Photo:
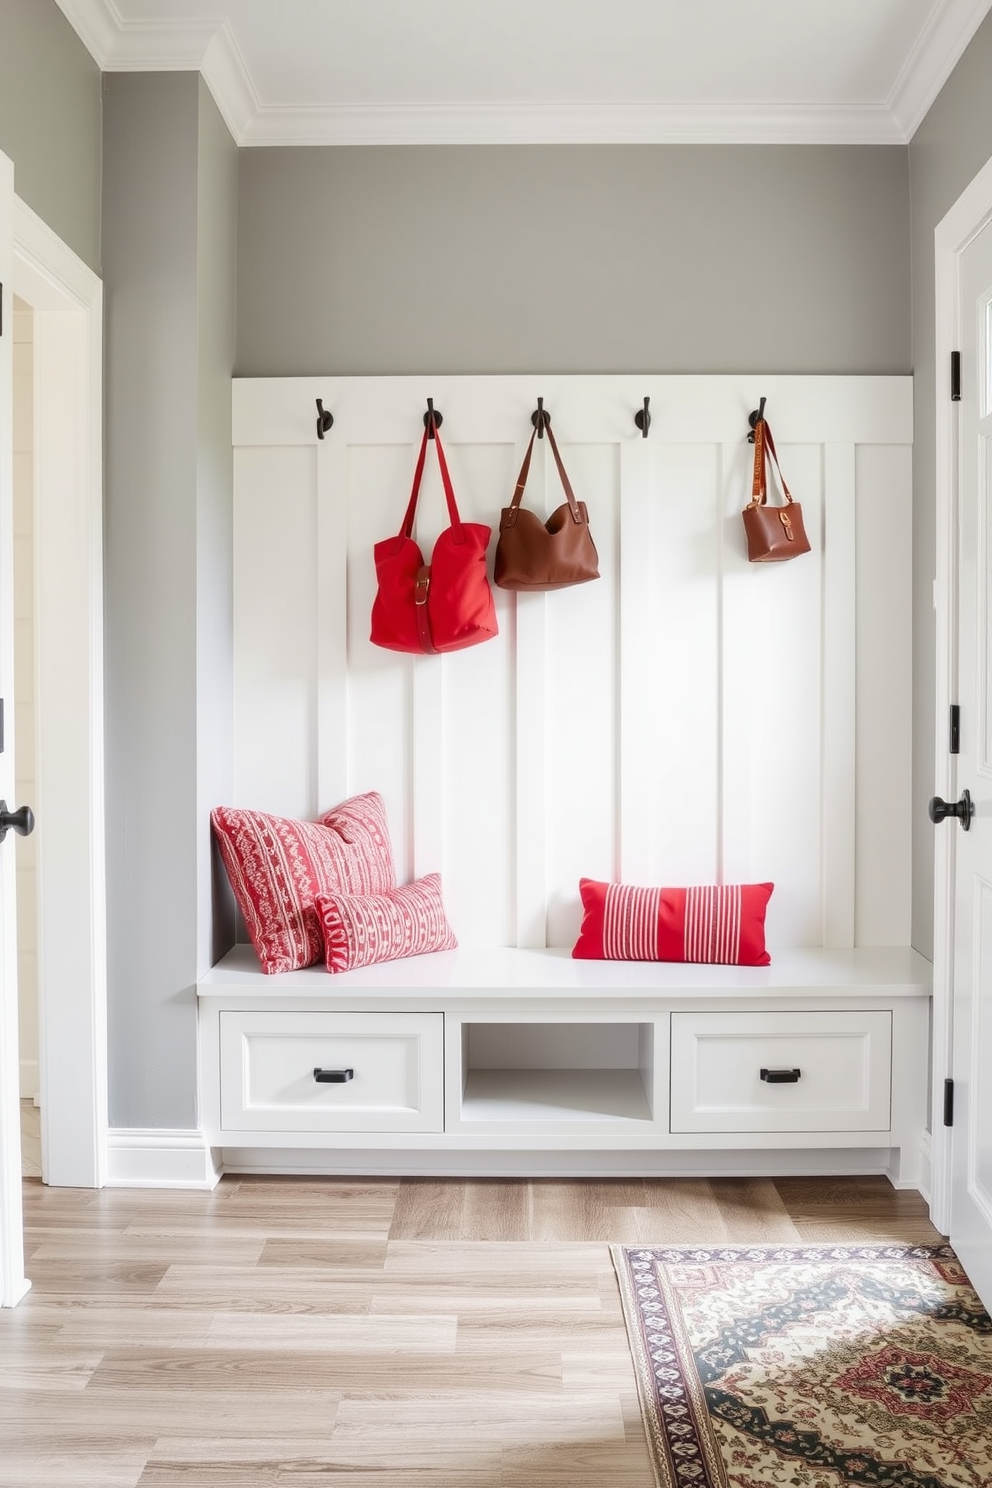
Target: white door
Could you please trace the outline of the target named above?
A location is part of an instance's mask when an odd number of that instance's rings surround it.
[[[17,1023],[16,971],[15,836],[8,831],[0,850],[0,1178],[0,1306],[13,1306],[28,1288],[24,1277],[22,1218],[19,1183],[11,1182],[12,1174],[20,1174],[20,1122]],[[13,169],[8,159],[0,154],[0,310],[3,314],[0,338],[0,698],[4,698],[2,748],[0,752],[0,800],[13,806],[14,768],[12,744],[14,627],[13,603],[12,428],[12,358],[13,300],[11,288],[13,228]]]
[[[936,829],[954,833],[955,901],[952,1065],[954,1082],[950,1240],[985,1303],[992,1303],[992,223],[988,224],[961,257],[960,288],[961,367],[959,525],[958,696],[961,708],[956,810],[961,814]],[[972,815],[965,831],[965,791],[972,797]]]

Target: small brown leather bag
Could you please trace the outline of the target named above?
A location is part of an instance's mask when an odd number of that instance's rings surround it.
[[[750,562],[768,562],[788,560],[810,551],[810,544],[805,532],[801,506],[793,498],[782,475],[770,428],[763,418],[758,418],[754,428],[754,460],[751,501],[742,513],[747,542],[748,558]],[[767,454],[772,455],[786,501],[780,506],[768,504]]]
[[[547,591],[583,583],[599,577],[598,556],[591,535],[586,504],[576,500],[556,443],[547,414],[541,409],[524,458],[510,505],[502,510],[494,566],[494,582],[501,588],[520,591]],[[547,432],[566,499],[545,522],[521,504],[531,462],[534,439],[543,430]]]

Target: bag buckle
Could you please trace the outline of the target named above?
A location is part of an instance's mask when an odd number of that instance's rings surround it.
[[[789,541],[794,541],[795,539],[790,518],[786,509],[782,509],[779,513],[779,519],[785,530],[785,535]]]
[[[415,582],[414,597],[414,603],[418,606],[424,606],[427,602],[430,583],[430,567],[425,565],[418,571]]]

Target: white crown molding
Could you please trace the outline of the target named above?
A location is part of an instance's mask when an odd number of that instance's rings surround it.
[[[926,26],[885,103],[875,106],[622,105],[618,106],[482,105],[363,105],[332,107],[266,107],[261,103],[229,25],[124,21],[113,0],[56,0],[103,71],[200,70],[238,146],[448,144],[673,143],[906,144],[990,8],[992,0],[935,0]]]
[[[103,72],[150,71],[200,71],[233,137],[241,145],[260,108],[260,103],[229,23],[130,22],[123,19],[112,0],[56,0]]]
[[[199,70],[212,40],[221,28],[217,23],[127,21],[122,17],[113,0],[56,0],[61,9],[89,50],[103,72],[142,70],[153,71]]]
[[[927,23],[895,83],[886,105],[904,140],[908,143],[990,9],[991,0],[936,0]]]
[[[225,22],[223,28],[214,35],[206,50],[201,68],[204,79],[236,143],[242,145],[262,108],[249,73],[230,26]]]
[[[705,105],[683,106],[643,105],[615,106],[419,105],[294,109],[261,107],[239,142],[244,146],[494,144],[756,143],[889,144],[906,142],[885,108]]]
[[[110,0],[55,0],[59,7],[102,71],[106,71],[106,62],[113,50],[122,26],[121,18]]]

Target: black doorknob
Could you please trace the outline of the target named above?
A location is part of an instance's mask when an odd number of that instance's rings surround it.
[[[971,819],[974,813],[974,808],[969,792],[966,788],[962,793],[960,800],[955,803],[949,803],[936,796],[930,800],[928,809],[930,820],[936,824],[948,817],[955,817],[960,821],[962,828],[966,831],[970,829]]]
[[[5,800],[0,800],[0,843],[4,840],[8,830],[12,829],[20,835],[25,836],[30,834],[34,830],[35,822],[34,815],[30,807],[25,805],[14,811],[9,811]]]

